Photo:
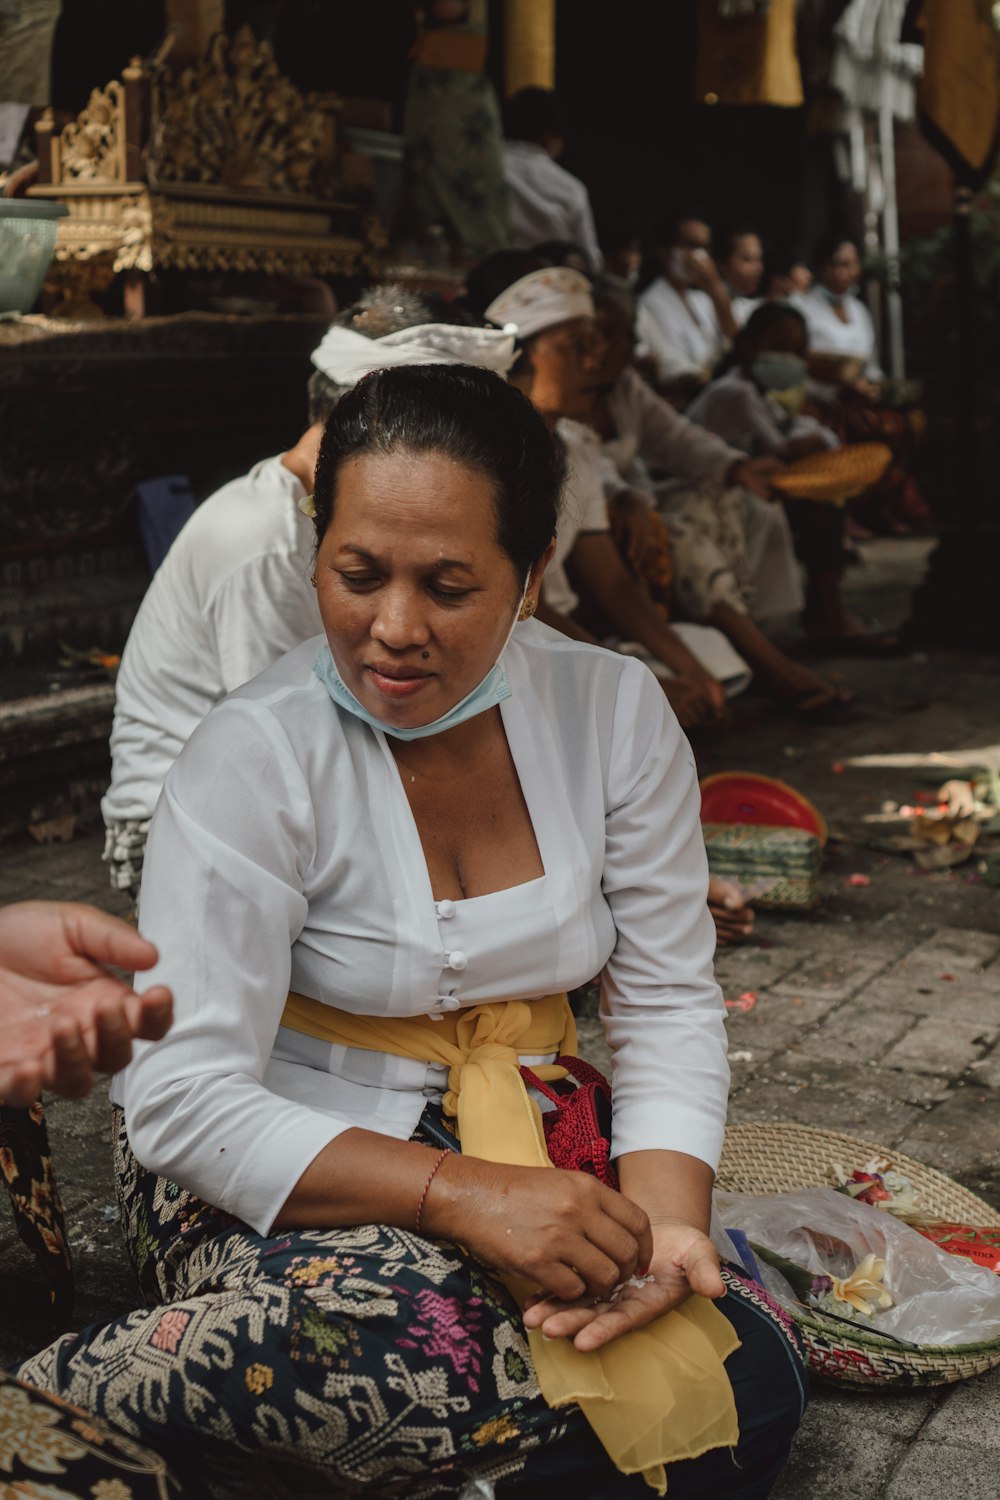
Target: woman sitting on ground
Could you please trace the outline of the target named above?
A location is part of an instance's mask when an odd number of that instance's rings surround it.
[[[801,412],[806,399],[808,337],[804,316],[788,303],[764,303],[737,337],[727,367],[691,406],[690,418],[745,452],[791,461],[840,446],[836,434],[816,419]],[[895,649],[898,641],[892,634],[867,630],[844,607],[840,585],[844,564],[844,511],[837,505],[807,500],[783,500],[806,574],[805,628],[812,641],[833,652],[882,652]]]
[[[676,412],[629,368],[633,341],[630,298],[615,288],[598,289],[596,302],[605,348],[592,420],[603,444],[606,492],[626,486],[629,494],[652,494],[669,530],[673,560],[672,598],[677,615],[721,630],[779,700],[804,719],[828,714],[842,699],[841,691],[783,653],[765,633],[801,612],[804,600],[790,527],[782,507],[769,499],[769,479],[781,465],[777,456],[748,457],[741,449]]]
[[[557,521],[563,453],[528,402],[497,376],[473,368],[402,367],[365,378],[329,418],[316,474],[317,589],[326,635],[295,650],[215,708],[171,770],[153,822],[143,881],[143,927],[165,956],[149,978],[173,986],[175,1029],[115,1083],[117,1163],[128,1240],[146,1293],[161,1305],[63,1339],[24,1366],[22,1376],[200,1458],[210,1484],[218,1462],[231,1489],[411,1496],[456,1495],[470,1476],[499,1480],[498,1496],[639,1497],[669,1481],[672,1499],[709,1494],[758,1500],[772,1487],[803,1409],[804,1382],[793,1333],[760,1292],[720,1265],[707,1233],[713,1169],[722,1143],[727,1083],[724,1012],[714,979],[697,784],[689,749],[654,678],[636,662],[570,641],[531,621]],[[518,1062],[552,1078],[551,1059],[575,1050],[565,992],[602,968],[605,1028],[614,1056],[613,1155],[621,1192],[583,1172],[553,1168]]]
[[[719,270],[728,294],[733,317],[737,329],[743,326],[762,301],[761,289],[764,275],[763,245],[755,229],[741,225],[725,227],[716,237],[715,251]]]
[[[884,376],[879,365],[873,321],[867,307],[855,293],[862,269],[857,247],[849,237],[835,233],[825,236],[819,243],[815,258],[815,278],[799,303],[808,327],[811,366],[821,378],[830,373],[829,366],[836,361],[847,368],[847,377],[834,382],[869,400],[874,397]]]
[[[576,639],[596,645],[596,639],[577,615],[581,586],[596,604],[614,641],[628,643],[661,677],[664,690],[684,727],[717,723],[724,716],[725,688],[697,645],[683,638],[667,620],[664,599],[654,600],[650,590],[666,591],[669,564],[662,527],[651,539],[649,506],[640,501],[618,528],[622,552],[613,540],[602,483],[598,442],[585,423],[593,406],[593,388],[602,351],[588,278],[568,268],[530,269],[515,276],[510,252],[502,252],[479,267],[470,282],[482,300],[468,308],[489,324],[516,333],[518,358],[507,377],[523,391],[566,447],[569,460],[567,490],[553,560],[548,570],[540,607],[544,622]],[[725,670],[748,681],[747,665],[726,650]],[[641,581],[630,564],[641,554],[645,562]]]
[[[638,298],[643,316],[643,338],[654,361],[659,385],[672,401],[682,406],[706,384],[738,327],[726,286],[712,255],[712,233],[709,224],[697,213],[682,212],[662,222],[654,237],[654,271]]]
[[[810,368],[818,383],[813,392],[823,398],[824,418],[845,443],[880,441],[891,448],[894,461],[884,477],[851,511],[864,526],[898,535],[929,528],[930,510],[911,472],[927,422],[920,408],[897,409],[886,399],[885,378],[879,364],[875,328],[867,306],[855,293],[862,269],[856,244],[841,233],[824,236],[816,252],[816,281],[797,303],[805,318],[809,332]]]

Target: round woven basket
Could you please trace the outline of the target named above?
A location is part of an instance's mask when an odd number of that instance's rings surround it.
[[[892,453],[887,445],[878,442],[844,446],[809,456],[790,464],[769,477],[773,487],[789,497],[842,504],[863,492],[882,479],[892,460]]]
[[[885,1157],[908,1179],[928,1212],[942,1219],[985,1227],[1000,1223],[1000,1211],[939,1172],[910,1157],[852,1136],[815,1127],[779,1123],[735,1125],[728,1128],[716,1185],[723,1190],[753,1194],[781,1193],[807,1187],[833,1186],[832,1168],[842,1164],[847,1170],[862,1169],[874,1158]],[[1000,1340],[959,1345],[901,1345],[871,1330],[827,1319],[818,1310],[797,1308],[792,1313],[803,1340],[809,1367],[815,1376],[847,1386],[910,1388],[946,1384],[980,1374],[1000,1363]]]

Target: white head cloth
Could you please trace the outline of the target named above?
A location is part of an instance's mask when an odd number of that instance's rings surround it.
[[[580,272],[564,266],[540,269],[521,278],[502,292],[486,309],[485,318],[523,340],[547,328],[574,318],[594,316],[591,282]]]
[[[376,339],[371,339],[351,329],[338,326],[331,327],[311,356],[312,364],[336,385],[351,386],[375,370],[402,365],[471,364],[506,375],[514,359],[514,336],[507,332],[437,323],[428,323],[400,330]]]

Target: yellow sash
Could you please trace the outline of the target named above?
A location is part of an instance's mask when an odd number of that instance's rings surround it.
[[[694,1295],[679,1308],[593,1352],[582,1353],[567,1339],[546,1340],[537,1329],[527,1334],[540,1390],[551,1407],[577,1402],[617,1468],[625,1474],[640,1473],[660,1496],[666,1492],[665,1465],[737,1442],[739,1436],[733,1393],[722,1363],[740,1344],[730,1323],[709,1300]],[[528,1094],[519,1072],[519,1054],[576,1053],[576,1028],[565,994],[530,1001],[508,1000],[461,1009],[434,1020],[427,1016],[390,1019],[352,1014],[293,993],[286,1002],[281,1025],[341,1046],[362,1048],[447,1066],[449,1072],[443,1110],[456,1118],[464,1154],[518,1166],[549,1167],[539,1110]],[[520,1303],[532,1288],[513,1278],[503,1279]],[[534,1070],[545,1080],[564,1076],[564,1069],[542,1064]]]

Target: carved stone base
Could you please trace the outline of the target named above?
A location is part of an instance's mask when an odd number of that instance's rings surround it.
[[[198,498],[246,470],[258,459],[293,445],[307,424],[306,384],[311,373],[309,355],[326,329],[326,319],[309,316],[233,317],[204,313],[132,321],[116,320],[72,326],[39,317],[0,326],[0,561],[9,547],[30,544],[62,546],[67,538],[88,539],[101,532],[133,543],[135,532],[122,530],[134,483],[165,473],[188,473]]]

